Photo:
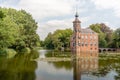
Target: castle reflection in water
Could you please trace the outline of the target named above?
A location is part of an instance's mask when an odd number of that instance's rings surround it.
[[[96,72],[98,69],[98,56],[93,56],[89,57],[91,56],[87,57],[89,56],[83,56],[79,55],[75,54],[77,55],[72,55],[73,61],[73,72],[74,76],[73,74],[73,80],[82,80],[82,77],[85,77],[86,79],[85,80],[91,79],[89,78],[93,77],[94,80],[95,78],[96,77],[92,75],[92,72]],[[81,53],[84,54],[90,54],[88,53]],[[98,53],[93,53],[96,54]],[[88,79],[87,78],[88,77]]]

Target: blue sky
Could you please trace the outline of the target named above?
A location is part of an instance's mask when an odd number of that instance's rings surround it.
[[[38,27],[37,32],[42,40],[46,37],[49,32],[52,32],[56,30],[56,29],[60,29],[73,28],[72,26],[72,22],[74,19],[75,12],[76,6],[77,5],[79,16],[79,18],[81,21],[82,28],[86,28],[87,27],[91,24],[100,23],[104,23],[110,27],[112,29],[116,29],[120,27],[120,0],[0,0],[0,5],[1,7],[14,8],[18,10],[23,9],[30,13],[36,21],[37,23],[38,21]]]

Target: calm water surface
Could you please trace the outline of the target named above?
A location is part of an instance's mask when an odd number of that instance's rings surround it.
[[[120,56],[114,57],[115,56],[110,57],[106,57],[102,56],[98,59],[81,59],[78,61],[61,61],[57,62],[39,61],[41,60],[36,61],[32,61],[32,59],[41,58],[52,57],[50,56],[59,57],[64,57],[62,58],[70,57],[70,53],[54,53],[50,51],[44,50],[40,50],[37,52],[31,52],[35,54],[25,54],[17,55],[13,58],[9,59],[4,58],[6,57],[1,56],[0,59],[0,80],[120,80]]]

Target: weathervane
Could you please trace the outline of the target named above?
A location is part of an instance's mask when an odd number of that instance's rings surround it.
[[[75,10],[76,12],[75,17],[78,17],[78,1],[80,0],[76,0],[76,5],[75,3],[76,7]]]

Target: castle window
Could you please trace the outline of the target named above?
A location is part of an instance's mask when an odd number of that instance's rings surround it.
[[[84,46],[84,42],[82,42],[82,46]]]
[[[81,32],[79,29],[78,32]]]
[[[84,42],[81,42],[81,45],[84,46]]]
[[[80,43],[77,44],[80,46]]]
[[[94,40],[95,39],[98,37],[94,36]]]
[[[96,42],[95,45],[96,47]]]
[[[72,38],[75,39],[75,37]]]
[[[92,39],[92,36],[90,36],[90,39]]]
[[[92,57],[92,53],[90,53],[91,55]]]
[[[85,36],[86,39],[89,37]]]
[[[91,43],[90,45],[92,46],[94,44]]]
[[[86,46],[89,44],[85,43],[85,47]]]
[[[80,39],[80,36],[78,36],[78,39]]]
[[[97,42],[93,45],[97,46]]]
[[[86,47],[88,44],[85,44]]]
[[[84,44],[81,45],[84,46]]]
[[[73,43],[73,46],[75,46],[75,43]]]
[[[74,29],[75,32],[78,32],[76,31],[78,30]]]
[[[84,39],[84,36],[81,36],[82,39]]]

